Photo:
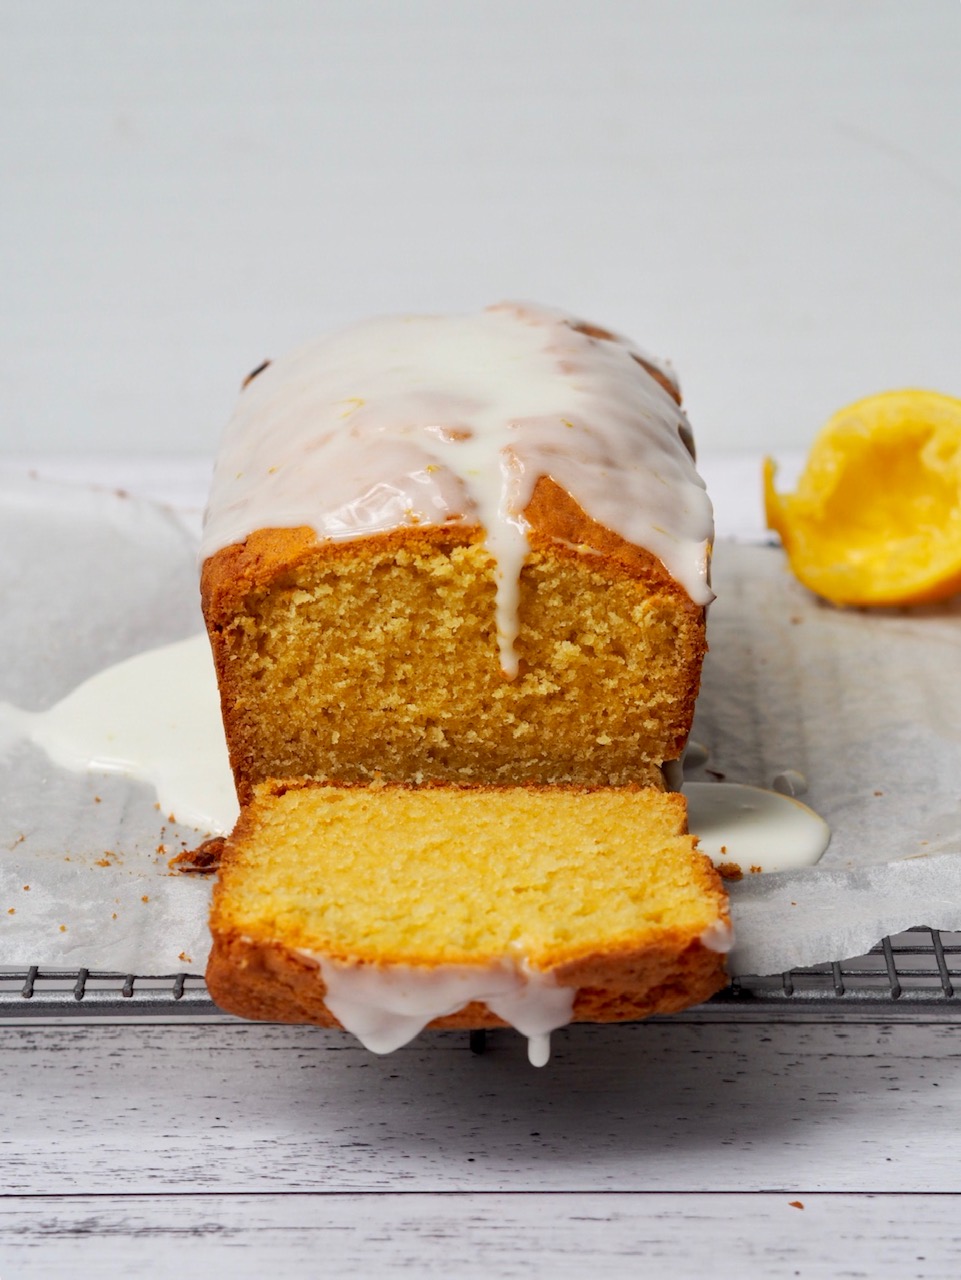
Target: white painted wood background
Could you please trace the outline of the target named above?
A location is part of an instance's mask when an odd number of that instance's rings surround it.
[[[961,7],[956,0],[456,0],[0,0],[0,380],[0,450],[213,451],[240,381],[254,366],[317,333],[375,312],[471,309],[502,297],[530,297],[591,315],[676,362],[701,449],[799,449],[838,406],[889,386],[928,385],[957,395],[961,320],[961,254],[957,253],[961,168]]]
[[[0,1034],[3,1122],[0,1140],[0,1277],[201,1276],[220,1264],[234,1277],[365,1276],[770,1276],[949,1277],[961,1263],[961,1070],[961,1028],[950,1025],[697,1024],[680,1019],[668,1024],[571,1029],[556,1036],[553,1062],[540,1072],[527,1065],[522,1040],[509,1032],[494,1034],[484,1056],[471,1055],[464,1033],[436,1033],[386,1059],[375,1058],[335,1031],[255,1025],[6,1026]]]

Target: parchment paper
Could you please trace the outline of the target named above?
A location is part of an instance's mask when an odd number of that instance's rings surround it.
[[[804,799],[832,825],[832,842],[818,869],[748,877],[730,887],[738,944],[731,958],[732,973],[763,973],[859,955],[885,935],[916,925],[961,930],[961,601],[932,609],[875,613],[838,610],[815,601],[788,573],[779,548],[722,542],[716,547],[708,655],[693,737],[708,749],[709,759],[692,777],[767,785],[782,770],[798,770],[810,783]],[[149,788],[112,775],[79,776],[51,766],[42,752],[19,743],[0,751],[0,966],[97,969],[146,974],[204,971],[210,882],[169,873],[168,859],[202,835],[167,822]],[[88,676],[118,659],[200,631],[194,534],[173,510],[107,492],[35,482],[7,483],[0,492],[0,698],[31,710],[46,708]]]
[[[722,772],[724,780],[770,786],[777,773],[791,768],[806,776],[810,790],[802,797],[832,828],[831,842],[817,869],[749,877],[730,887],[738,942],[730,964],[733,973],[760,974],[861,955],[885,935],[918,925],[957,931],[961,923],[961,598],[939,607],[877,611],[841,610],[816,600],[789,573],[781,548],[720,542],[716,548],[714,581],[718,599],[710,609],[708,656],[692,736],[709,750],[707,765],[693,776],[705,779]]]

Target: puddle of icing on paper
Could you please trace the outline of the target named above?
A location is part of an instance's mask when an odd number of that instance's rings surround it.
[[[45,712],[31,712],[0,703],[0,736],[8,748],[18,740],[28,740],[43,749],[54,763],[71,770],[119,773],[154,785],[163,813],[173,813],[177,821],[214,835],[230,832],[239,810],[223,732],[215,674],[207,636],[203,634],[128,658],[97,673]]]
[[[820,816],[792,796],[744,784],[721,782],[685,782],[681,790],[687,802],[689,830],[698,837],[699,846],[717,865],[737,864],[746,875],[752,870],[774,872],[814,866],[824,853],[830,840],[830,827]]]

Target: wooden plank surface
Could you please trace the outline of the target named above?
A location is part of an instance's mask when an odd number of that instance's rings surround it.
[[[530,1192],[667,1191],[882,1192],[960,1192],[961,1030],[953,1025],[854,1026],[674,1024],[573,1028],[556,1036],[554,1058],[543,1071],[528,1066],[521,1037],[498,1032],[485,1056],[471,1055],[464,1033],[436,1033],[387,1058],[376,1058],[336,1031],[263,1025],[6,1027],[0,1036],[0,1076],[5,1086],[0,1140],[0,1194],[306,1191]]]
[[[5,1280],[61,1280],[65,1277],[196,1277],[218,1265],[228,1267],[231,1280],[260,1280],[266,1274],[289,1280],[302,1276],[360,1277],[431,1276],[486,1278],[548,1276],[553,1280],[589,1275],[648,1277],[784,1277],[954,1277],[961,1262],[957,1196],[842,1195],[615,1193],[396,1195],[265,1194],[259,1195],[0,1198],[0,1275]]]

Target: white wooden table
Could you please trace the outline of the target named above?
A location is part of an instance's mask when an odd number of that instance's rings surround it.
[[[684,1015],[672,1021],[622,1027],[579,1027],[557,1033],[551,1064],[540,1072],[527,1065],[523,1040],[509,1032],[492,1034],[486,1054],[471,1054],[465,1033],[432,1033],[386,1059],[376,1058],[337,1032],[234,1022],[147,1024],[104,1020],[56,1025],[0,1023],[0,1279],[206,1276],[220,1264],[234,1277],[366,1276],[705,1276],[954,1276],[961,1262],[961,1026],[946,1022],[701,1021]],[[40,465],[43,475],[115,483],[198,506],[206,483],[207,463],[187,460],[142,468],[104,460]],[[752,518],[740,509],[719,521],[728,532]],[[706,460],[718,493],[727,463]]]
[[[522,1040],[508,1032],[492,1035],[486,1054],[473,1055],[463,1033],[436,1033],[383,1060],[330,1031],[257,1025],[7,1026],[0,1037],[4,1119],[0,1148],[0,1277],[200,1276],[220,1263],[234,1276],[642,1276],[950,1276],[961,1263],[958,1216],[961,1187],[961,1028],[950,1025],[698,1024],[680,1019],[670,1023],[559,1032],[551,1065],[540,1072],[527,1065]]]

